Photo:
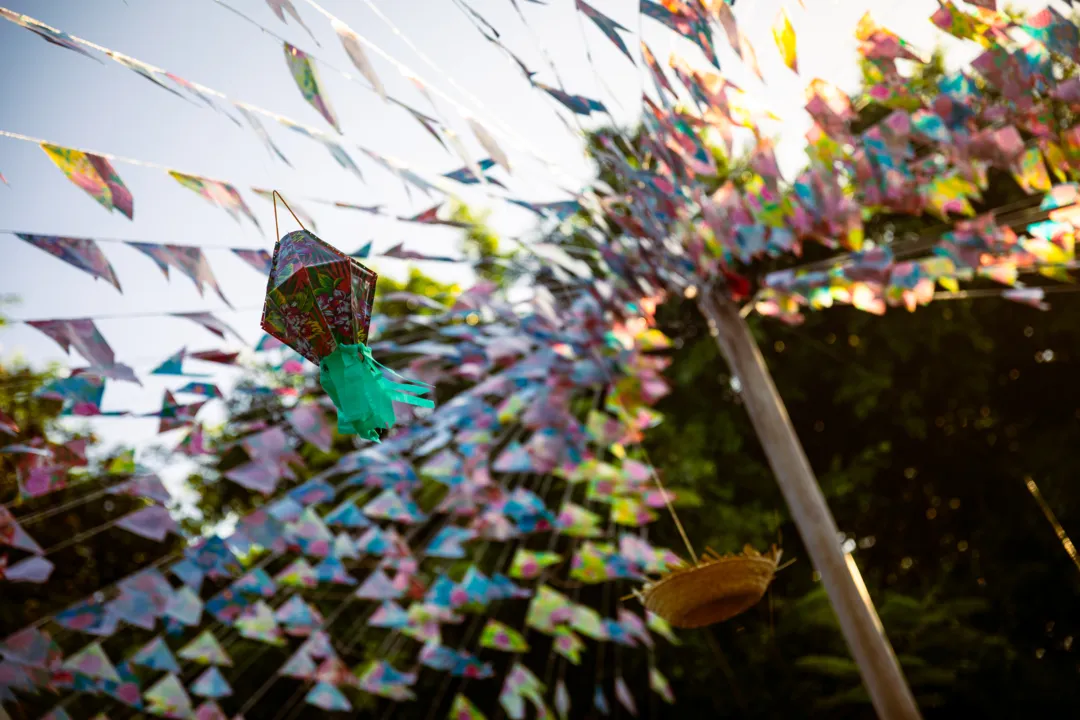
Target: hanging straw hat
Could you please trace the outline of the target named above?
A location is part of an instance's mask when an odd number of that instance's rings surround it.
[[[723,621],[745,611],[760,600],[776,572],[781,552],[775,545],[764,555],[747,544],[742,554],[721,556],[711,549],[695,564],[674,570],[644,587],[640,593],[646,609],[660,616],[672,626],[680,628],[697,628]]]

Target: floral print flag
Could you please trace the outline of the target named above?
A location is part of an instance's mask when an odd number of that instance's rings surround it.
[[[98,155],[43,142],[40,147],[71,181],[90,195],[108,210],[116,210],[133,220],[133,197],[107,159]]]
[[[85,238],[75,238],[17,233],[17,237],[32,245],[51,254],[94,277],[102,279],[113,285],[119,291],[123,291],[111,264],[102,252],[94,240]]]
[[[285,42],[284,47],[285,57],[291,73],[304,98],[314,107],[339,134],[341,133],[338,121],[332,109],[323,94],[316,67],[310,57],[306,53]]]

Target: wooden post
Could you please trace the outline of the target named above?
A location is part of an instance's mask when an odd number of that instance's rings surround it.
[[[874,607],[856,568],[848,566],[849,559],[842,550],[839,531],[763,358],[746,322],[728,299],[703,292],[698,297],[698,304],[721,351],[741,385],[741,394],[752,422],[814,567],[820,576],[878,716],[884,720],[917,720],[920,713]]]

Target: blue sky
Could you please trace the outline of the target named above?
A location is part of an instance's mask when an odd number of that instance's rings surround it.
[[[374,238],[376,252],[404,240],[409,249],[452,255],[460,243],[454,231],[399,223],[303,201],[302,197],[385,205],[399,215],[413,214],[435,203],[416,192],[410,201],[395,178],[363,157],[357,144],[397,158],[427,177],[458,168],[462,162],[445,151],[408,115],[327,67],[320,68],[325,93],[340,119],[345,145],[366,174],[367,184],[337,166],[322,146],[268,121],[264,125],[295,167],[272,158],[253,132],[208,109],[176,98],[114,62],[98,63],[50,44],[11,23],[0,22],[0,61],[4,68],[0,128],[70,146],[139,159],[234,183],[260,220],[262,232],[245,219],[238,223],[158,170],[113,163],[135,197],[135,221],[106,211],[67,180],[36,145],[0,137],[0,170],[12,185],[0,188],[0,229],[45,234],[272,249],[273,220],[269,204],[250,193],[250,186],[278,188],[317,218],[321,237],[349,252]],[[499,175],[517,197],[536,202],[567,199],[559,187],[584,182],[589,175],[580,140],[557,120],[554,103],[527,85],[509,61],[481,37],[451,0],[372,0],[437,67],[433,70],[361,0],[324,0],[323,6],[470,111],[484,125],[514,138],[499,141],[510,157],[513,175]],[[151,0],[0,0],[1,5],[78,36],[324,131],[331,128],[302,98],[286,68],[281,42],[212,1],[158,2]],[[927,50],[946,39],[927,21],[935,1],[803,0],[745,0],[736,4],[736,18],[755,46],[769,88],[752,79],[724,46],[719,50],[724,70],[784,120],[775,126],[783,169],[797,169],[807,120],[801,110],[804,84],[818,76],[851,90],[857,81],[853,28],[868,8],[879,22]],[[252,344],[260,337],[258,309],[229,312],[212,293],[202,299],[185,277],[166,280],[148,258],[121,244],[102,244],[125,290],[122,294],[9,235],[1,235],[0,291],[22,300],[7,311],[12,317],[34,319],[214,310]],[[470,0],[545,83],[556,84],[539,46],[557,65],[568,91],[602,99],[621,122],[634,119],[643,83],[641,73],[567,0],[549,0],[548,7],[521,2],[533,30],[526,31],[508,0]],[[200,350],[222,346],[217,338],[186,321],[161,317],[125,318],[97,322],[121,361],[144,373],[181,347]],[[327,20],[303,0],[293,0],[319,45],[293,21],[283,25],[262,0],[221,0],[332,66],[356,74]],[[627,26],[626,43],[635,54],[639,30],[663,64],[674,50],[700,64],[698,50],[652,20],[637,18],[637,0],[595,0],[594,6]],[[419,110],[442,119],[464,139],[474,157],[484,156],[456,106],[437,98],[437,112],[392,63],[368,53],[389,92]],[[237,308],[259,308],[264,290],[263,278],[225,250],[206,251],[226,295]],[[0,332],[0,358],[20,354],[36,363],[67,359],[49,339],[18,323]],[[107,384],[105,409],[156,410],[165,387],[177,387],[185,381],[152,379],[142,388],[120,382]],[[533,215],[477,193],[461,193],[464,199],[493,211],[491,223],[506,236],[527,236],[534,227]],[[782,4],[787,4],[799,36],[799,77],[783,67],[768,29]],[[141,443],[153,439],[156,425],[147,420],[101,419],[94,426],[106,440]],[[398,276],[409,267],[400,260],[373,261],[379,272]],[[464,279],[464,270],[425,264],[423,271]],[[949,54],[953,65],[971,60],[969,50]],[[591,49],[596,68],[586,62],[585,47]]]

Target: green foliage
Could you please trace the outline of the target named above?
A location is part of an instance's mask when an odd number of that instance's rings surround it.
[[[508,266],[515,256],[513,252],[508,253],[500,250],[499,238],[486,222],[490,212],[477,212],[462,203],[455,201],[451,203],[450,220],[468,225],[463,234],[464,255],[479,277],[502,285],[508,278]]]

